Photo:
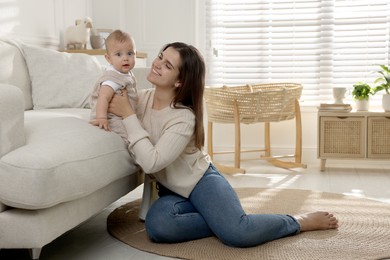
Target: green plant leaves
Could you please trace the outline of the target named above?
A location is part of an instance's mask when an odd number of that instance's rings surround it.
[[[362,82],[358,82],[354,84],[353,87],[352,95],[355,100],[368,100],[370,95],[374,94],[373,93],[373,91],[371,87],[368,83]]]
[[[378,73],[382,76],[380,77],[378,77],[374,82],[374,84],[376,84],[380,83],[380,85],[375,86],[373,89],[373,93],[375,94],[380,91],[385,90],[386,94],[390,94],[389,90],[390,88],[390,70],[389,66],[379,64],[381,65],[379,65],[381,69],[376,72]]]

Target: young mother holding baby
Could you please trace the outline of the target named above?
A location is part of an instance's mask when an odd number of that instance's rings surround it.
[[[159,197],[153,204],[146,215],[145,224],[147,233],[153,241],[161,243],[177,243],[216,235],[224,244],[235,247],[251,247],[273,240],[307,231],[316,230],[334,229],[338,227],[338,220],[329,212],[319,211],[296,216],[277,214],[246,214],[234,190],[228,182],[213,165],[208,155],[203,151],[204,141],[203,114],[203,96],[205,84],[205,66],[203,58],[197,49],[184,43],[176,42],[165,45],[153,63],[147,78],[155,87],[151,90],[139,90],[139,101],[136,115],[125,95],[115,95],[110,105],[109,111],[121,117],[128,135],[130,153],[146,174],[152,174],[158,183]]]

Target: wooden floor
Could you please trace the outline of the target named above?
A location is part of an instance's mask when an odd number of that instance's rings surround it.
[[[357,165],[353,162],[328,163],[326,170],[322,173],[319,169],[319,162],[310,165],[305,169],[298,169],[288,170],[275,167],[261,161],[253,161],[249,162],[243,162],[242,167],[246,169],[246,174],[227,175],[226,177],[234,187],[262,187],[277,188],[306,189],[354,195],[390,203],[390,166],[388,162],[379,161],[374,163]],[[62,260],[97,260],[110,259],[114,260],[131,259],[144,260],[171,259],[165,257],[157,256],[134,249],[112,238],[106,231],[106,218],[111,211],[120,205],[132,200],[140,198],[142,189],[140,187],[118,201],[90,220],[62,236],[43,248],[40,259]],[[29,259],[27,250],[4,250],[0,250],[0,259]]]

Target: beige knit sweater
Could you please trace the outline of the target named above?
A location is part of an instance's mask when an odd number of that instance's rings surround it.
[[[145,173],[153,175],[162,185],[181,196],[188,197],[197,183],[210,165],[210,159],[207,153],[195,147],[194,142],[194,135],[195,117],[192,111],[188,109],[176,109],[171,107],[167,107],[161,110],[156,110],[152,109],[154,89],[139,91],[138,115],[139,119],[134,115],[127,117],[123,121],[128,134],[129,146],[129,151],[137,163],[141,166]]]

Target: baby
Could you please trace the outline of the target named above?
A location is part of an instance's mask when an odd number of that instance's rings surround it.
[[[135,78],[131,70],[134,68],[136,51],[135,43],[132,37],[128,34],[120,30],[114,30],[107,38],[105,42],[106,48],[105,58],[110,65],[96,83],[93,90],[90,101],[91,107],[91,124],[108,131],[112,131],[120,135],[128,146],[127,133],[122,123],[122,118],[116,116],[108,112],[109,103],[115,94],[121,94],[121,89],[127,89],[128,97],[133,108],[136,109],[136,107],[138,100]]]

